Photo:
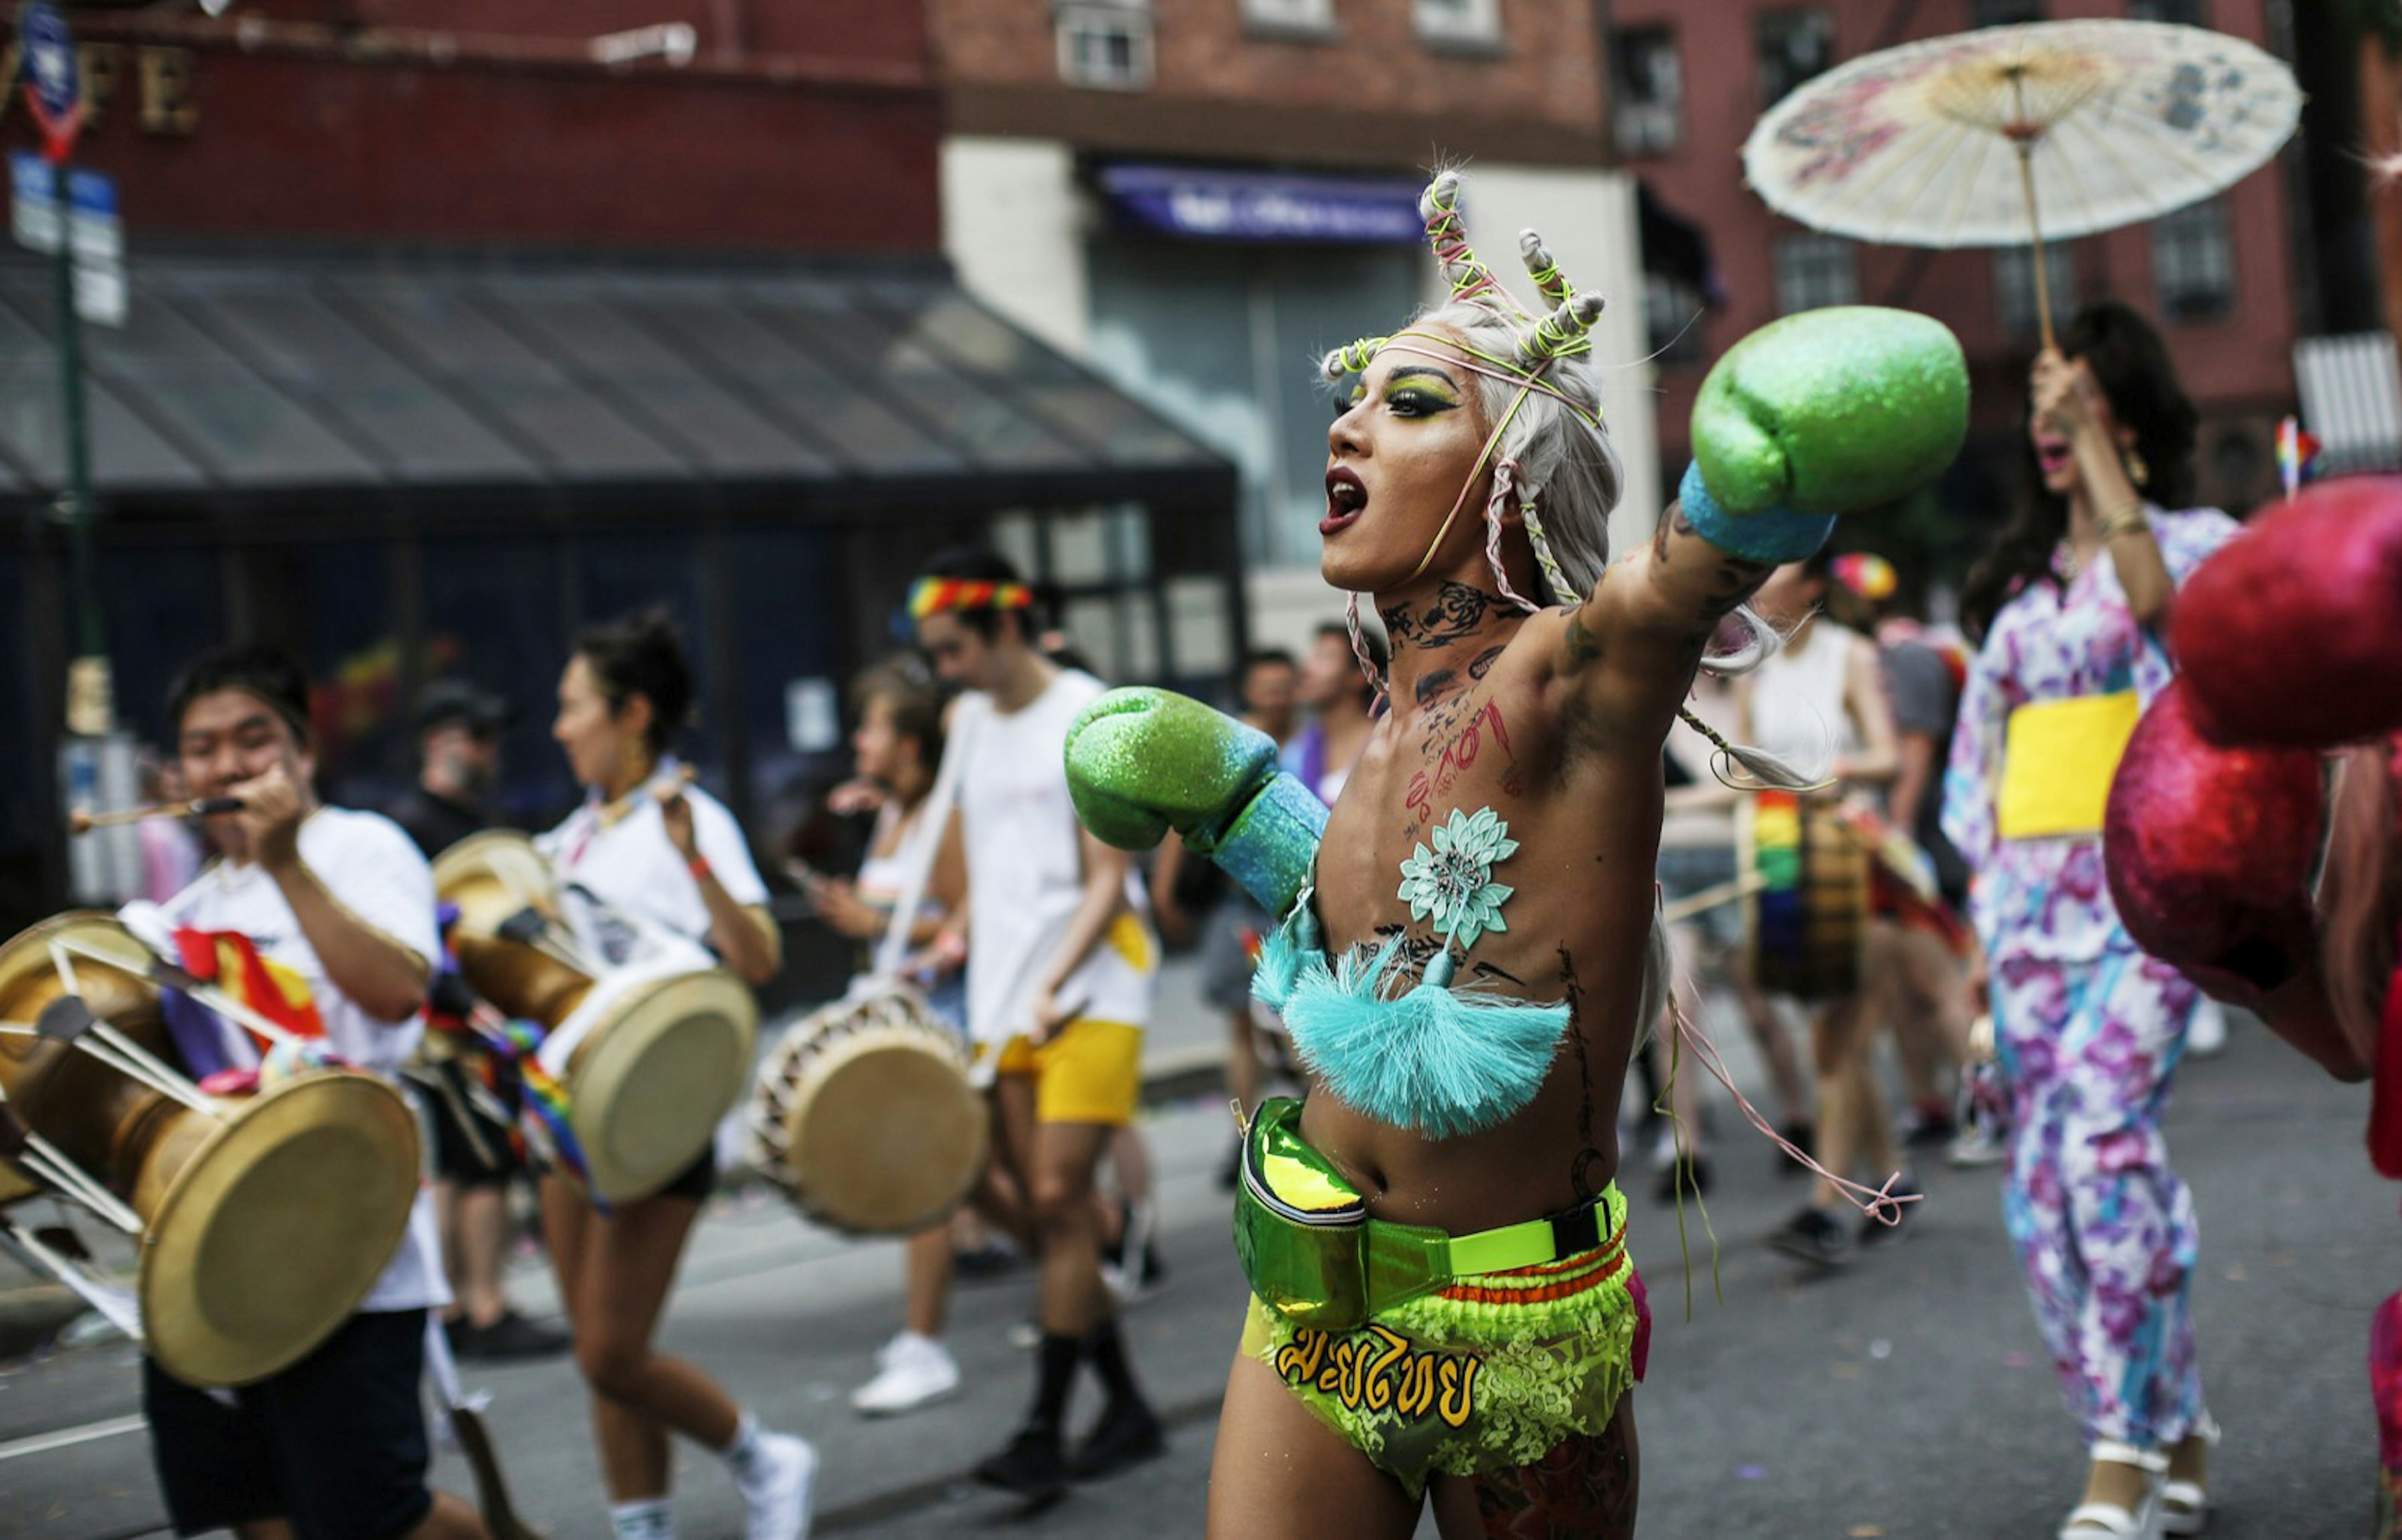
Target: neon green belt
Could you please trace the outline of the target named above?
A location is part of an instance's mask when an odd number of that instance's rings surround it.
[[[1602,1224],[1608,1194],[1559,1214],[1463,1235],[1370,1217],[1360,1193],[1297,1134],[1301,1101],[1276,1097],[1263,1104],[1245,1134],[1243,1172],[1234,1217],[1237,1255],[1254,1293],[1268,1309],[1295,1325],[1340,1333],[1401,1303],[1434,1293],[1460,1277],[1540,1265],[1592,1250],[1603,1242]]]

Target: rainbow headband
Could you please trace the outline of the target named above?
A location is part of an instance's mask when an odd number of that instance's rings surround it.
[[[1023,584],[929,577],[918,580],[909,593],[908,612],[914,621],[937,613],[965,610],[1030,610],[1035,603],[1031,589]]]

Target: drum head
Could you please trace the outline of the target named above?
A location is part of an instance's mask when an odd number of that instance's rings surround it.
[[[0,948],[0,1020],[29,1024],[66,991],[50,943],[64,940],[83,952],[123,960],[116,967],[78,955],[65,959],[79,990],[96,1013],[124,1028],[127,1016],[156,1016],[159,991],[145,976],[159,958],[121,923],[104,913],[77,911],[56,915],[22,931]],[[23,1058],[36,1047],[30,1038],[0,1036],[0,1056]]]
[[[529,906],[555,918],[558,912],[557,877],[530,837],[515,831],[489,831],[474,834],[446,848],[431,864],[438,897],[461,907],[461,923],[474,933],[490,934],[499,923]]]
[[[718,1122],[745,1089],[755,1042],[757,1008],[748,989],[731,974],[716,969],[672,975],[604,996],[599,988],[582,1009],[604,1013],[577,1048],[567,1084],[571,1121],[598,1194],[610,1202],[631,1201],[660,1189],[709,1147]]]
[[[827,1225],[857,1234],[912,1234],[943,1218],[965,1197],[985,1162],[988,1131],[986,1100],[974,1090],[945,1035],[916,1025],[879,1024],[822,1034],[822,1048],[798,1066],[790,1103],[784,1111],[784,1174],[803,1212]]]
[[[409,1221],[420,1176],[417,1123],[399,1093],[380,1081],[354,1073],[327,1073],[287,1082],[240,1104],[176,1175],[143,1237],[138,1289],[148,1352],[176,1379],[203,1387],[248,1384],[287,1367],[319,1345],[355,1311],[392,1259]]]

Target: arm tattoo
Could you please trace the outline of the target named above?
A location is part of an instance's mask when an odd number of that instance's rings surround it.
[[[1585,625],[1582,619],[1582,610],[1579,609],[1570,612],[1567,623],[1567,646],[1571,660],[1578,664],[1594,661],[1601,655],[1602,649],[1598,639]]]
[[[1441,584],[1436,598],[1422,612],[1413,613],[1406,605],[1382,609],[1380,614],[1396,651],[1403,647],[1436,648],[1475,633],[1488,611],[1500,603],[1498,596],[1466,584],[1445,579]]]
[[[1582,1147],[1572,1160],[1570,1178],[1580,1202],[1591,1202],[1595,1193],[1590,1172],[1595,1164],[1607,1165],[1608,1158],[1597,1146],[1594,1131],[1594,1093],[1584,1029],[1581,991],[1568,948],[1562,942],[1558,948],[1564,997],[1569,1009],[1568,1036],[1577,1055],[1581,1097],[1579,1113],[1579,1134]]]
[[[1720,618],[1729,613],[1751,596],[1774,571],[1774,565],[1757,562],[1723,551],[1706,542],[1679,507],[1662,526],[1655,551],[1664,547],[1671,529],[1680,537],[1689,536],[1707,546],[1715,564],[1708,587],[1704,591],[1694,618],[1705,640]]]

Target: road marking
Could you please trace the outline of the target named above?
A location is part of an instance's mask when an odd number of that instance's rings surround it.
[[[26,1438],[0,1445],[0,1463],[21,1456],[32,1455],[138,1431],[147,1425],[144,1415],[134,1414]]]

